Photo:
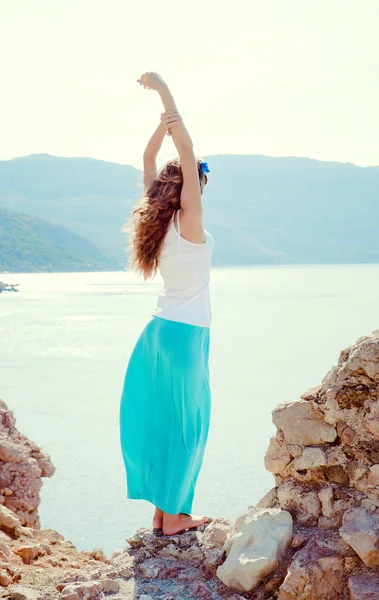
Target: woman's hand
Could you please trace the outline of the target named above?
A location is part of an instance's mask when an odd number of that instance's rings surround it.
[[[174,110],[170,110],[161,114],[161,123],[164,128],[167,132],[167,135],[170,136],[172,135],[170,129],[181,122],[182,118],[178,112],[178,111]]]
[[[158,91],[164,87],[167,87],[167,85],[159,74],[155,72],[146,72],[145,74],[141,75],[140,79],[136,80],[146,89],[152,89]]]

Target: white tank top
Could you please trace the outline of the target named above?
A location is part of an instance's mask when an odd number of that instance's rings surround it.
[[[159,259],[159,270],[163,280],[163,288],[158,297],[157,304],[151,314],[166,319],[203,327],[211,327],[211,309],[209,287],[211,259],[214,245],[214,241],[211,235],[205,231],[206,241],[202,243],[193,243],[180,236],[180,229],[179,210],[173,216],[164,240]],[[177,222],[177,231],[174,223],[175,215]]]

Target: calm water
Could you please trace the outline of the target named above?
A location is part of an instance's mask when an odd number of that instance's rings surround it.
[[[124,468],[119,447],[118,416],[119,402],[127,360],[136,340],[145,324],[159,288],[160,282],[144,284],[128,273],[94,273],[88,274],[49,274],[5,275],[0,278],[10,283],[20,283],[20,294],[4,293],[0,295],[0,395],[15,413],[19,429],[39,444],[51,457],[57,472],[52,478],[44,480],[41,496],[40,514],[42,527],[57,529],[83,550],[101,546],[109,553],[124,545],[125,537],[141,526],[150,526],[152,507],[147,502],[126,500]],[[379,265],[218,269],[212,275],[213,325],[211,347],[212,423],[205,459],[198,483],[194,513],[234,518],[263,495],[273,484],[272,476],[264,470],[263,457],[274,428],[271,423],[271,410],[280,402],[295,401],[304,390],[318,383],[337,359],[339,350],[379,327]]]

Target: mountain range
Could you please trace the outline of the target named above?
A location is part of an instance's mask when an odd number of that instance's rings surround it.
[[[204,223],[215,239],[214,265],[365,263],[379,262],[379,167],[361,167],[346,163],[323,162],[306,158],[278,158],[256,155],[217,155],[204,157],[210,168],[209,181],[204,193]],[[105,270],[125,267],[127,240],[121,229],[142,194],[142,173],[133,167],[89,158],[65,158],[41,153],[0,162],[0,265],[0,270],[79,270],[83,268]],[[27,245],[35,250],[29,263],[25,258]],[[24,250],[14,243],[14,235],[23,237]],[[50,246],[49,259],[41,238]]]

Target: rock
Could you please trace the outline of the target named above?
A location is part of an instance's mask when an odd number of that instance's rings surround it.
[[[334,517],[333,500],[333,486],[329,486],[325,488],[322,488],[318,494],[322,507],[322,513],[324,517],[330,518]]]
[[[6,542],[2,541],[0,541],[0,558],[5,559],[7,559],[10,555],[11,552],[10,547]]]
[[[346,445],[350,445],[353,442],[356,435],[356,431],[350,427],[349,427],[345,422],[341,421],[337,423],[337,433],[340,439],[342,444]]]
[[[12,584],[10,588],[6,592],[6,598],[10,600],[48,600],[47,594],[42,595],[40,590],[33,588],[28,585],[16,584]]]
[[[375,567],[379,566],[379,535],[378,526],[372,515],[366,509],[359,507],[354,507],[345,512],[342,522],[342,526],[339,531],[341,536],[347,544],[349,544],[365,564],[369,567]]]
[[[3,401],[0,407],[0,494],[2,498],[0,506],[11,510],[18,518],[22,526],[38,528],[39,524],[37,510],[40,500],[39,495],[43,476],[51,476],[55,471],[48,455],[42,452],[39,447],[20,433],[15,426],[16,421],[12,412],[7,407]]]
[[[379,416],[374,416],[376,417],[367,417],[365,421],[366,428],[372,435],[378,439],[379,439]]]
[[[287,465],[291,462],[292,458],[285,443],[276,439],[275,437],[272,437],[267,451],[265,457],[264,461],[265,467],[269,472],[275,473],[279,473],[284,470]]]
[[[350,600],[377,600],[379,597],[379,578],[378,574],[368,573],[352,576],[348,579],[348,587],[350,594]]]
[[[8,572],[2,569],[0,569],[0,586],[4,587],[8,587],[12,582],[12,580]]]
[[[291,548],[296,549],[302,548],[308,540],[308,539],[304,534],[298,533],[293,536],[291,543]]]
[[[79,590],[73,585],[67,585],[63,590],[60,597],[65,600],[81,600],[81,595],[79,595]]]
[[[118,556],[112,561],[112,565],[117,571],[121,577],[128,578],[132,577],[133,573],[133,560],[127,552],[123,552],[122,554]]]
[[[76,600],[77,597],[81,600],[100,600],[102,597],[103,588],[102,587],[102,582],[98,581],[89,581],[87,582],[80,582],[67,585],[61,592],[61,598],[67,600]]]
[[[16,446],[9,441],[5,439],[0,439],[0,460],[4,462],[12,462],[16,463],[21,461],[27,459],[27,453],[22,450],[22,448]]]
[[[303,454],[303,450],[304,450],[302,446],[297,444],[287,444],[288,449],[290,453],[293,458],[297,458],[301,456]]]
[[[255,588],[261,580],[276,569],[291,540],[292,534],[292,517],[288,512],[277,509],[260,509],[250,508],[237,519],[229,534],[224,546],[227,557],[225,561],[217,570],[217,575],[224,584],[239,591],[249,591]]]
[[[32,545],[27,545],[21,546],[16,550],[15,551],[22,559],[25,564],[29,564],[38,556],[39,552],[39,546],[36,544]]]
[[[199,598],[210,599],[212,596],[211,592],[207,586],[206,585],[206,584],[200,581],[195,581],[192,586],[192,591],[194,599],[195,598]]]
[[[101,582],[103,591],[106,593],[111,593],[118,592],[120,589],[120,585],[119,581],[112,579],[106,579]]]
[[[257,508],[261,509],[264,508],[277,508],[278,506],[277,492],[276,488],[273,488],[267,492],[261,499],[257,504]]]
[[[306,491],[302,486],[295,484],[290,480],[286,480],[279,487],[277,491],[280,508],[287,510],[303,524],[308,523],[320,516],[321,510],[321,502],[316,491]]]
[[[326,477],[330,482],[339,484],[344,485],[349,485],[349,477],[344,467],[340,465],[332,465],[325,468],[325,473]]]
[[[279,429],[283,431],[285,439],[288,444],[295,444],[305,446],[311,446],[328,442],[333,442],[337,436],[336,428],[324,422],[323,413],[310,401],[300,401],[295,403],[281,404],[272,412],[273,422]]]
[[[206,528],[204,532],[202,537],[202,541],[203,545],[207,548],[222,547],[225,542],[232,525],[232,522],[228,520],[220,518],[216,518]]]
[[[149,595],[143,594],[139,596],[139,600],[155,600]]]
[[[138,565],[138,572],[142,575],[140,576],[147,579],[164,578],[169,576],[172,577],[177,576],[180,569],[180,565],[178,561],[170,559],[157,557],[153,557],[145,560]]]
[[[302,455],[299,457],[294,459],[293,463],[293,467],[297,470],[308,469],[312,469],[317,467],[326,465],[327,461],[325,452],[322,448],[309,446],[304,448]]]
[[[317,400],[317,399],[319,395],[322,390],[322,386],[318,385],[308,390],[301,395],[301,399],[306,400]]]
[[[318,527],[320,530],[333,529],[337,529],[341,526],[342,522],[342,517],[340,514],[332,517],[328,517],[322,516],[318,519]]]
[[[279,589],[278,600],[340,600],[343,588],[343,568],[344,564],[342,556],[333,554],[328,548],[319,546],[318,544],[309,542],[303,549],[296,553],[290,566],[286,577]]]
[[[110,560],[110,558],[106,555],[102,547],[97,547],[90,551],[84,551],[84,553],[98,561],[101,561],[106,563],[109,564]]]
[[[15,513],[6,507],[0,504],[0,528],[10,531],[18,530],[21,526],[20,521]]]
[[[348,475],[350,480],[357,481],[366,473],[368,469],[357,461],[353,460],[348,463],[346,467],[346,471]]]

